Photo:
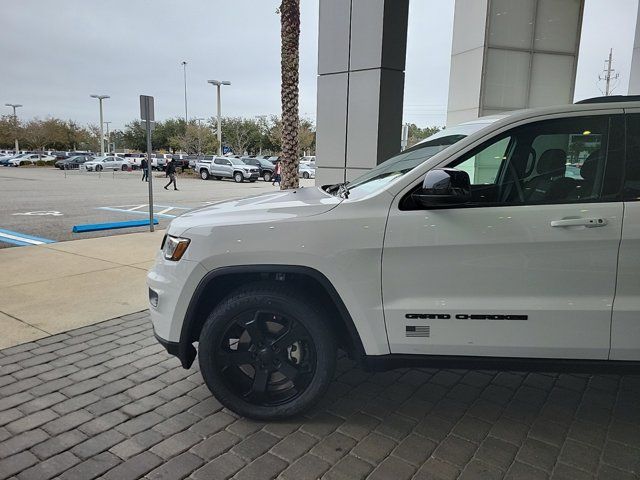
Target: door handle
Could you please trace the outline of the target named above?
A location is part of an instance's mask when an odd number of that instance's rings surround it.
[[[601,218],[565,218],[567,219],[555,220],[550,222],[551,227],[576,227],[580,226],[588,228],[602,227],[608,224],[607,219]]]

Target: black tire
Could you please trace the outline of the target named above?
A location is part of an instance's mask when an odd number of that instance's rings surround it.
[[[208,180],[210,176],[209,171],[205,169],[201,169],[200,171],[200,175],[201,179],[206,180]]]
[[[235,182],[237,183],[241,183],[244,181],[244,177],[242,173],[240,172],[235,172],[233,176]]]
[[[266,183],[267,182],[271,181],[272,173],[268,171],[265,171],[263,174],[263,179]]]
[[[97,165],[95,169],[98,173],[99,172],[103,170],[103,167],[100,165]]]
[[[224,406],[240,415],[253,419],[268,420],[287,418],[307,410],[319,400],[329,386],[335,370],[337,347],[333,332],[327,326],[323,310],[290,287],[260,282],[237,289],[215,307],[205,322],[199,338],[199,361],[201,373],[209,389]]]
[[[309,173],[307,172],[303,172],[303,178],[305,179],[309,179]]]

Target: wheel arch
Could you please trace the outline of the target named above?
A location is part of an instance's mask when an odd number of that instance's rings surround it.
[[[197,353],[193,343],[198,340],[202,328],[209,312],[230,293],[241,285],[256,281],[290,282],[292,286],[298,290],[307,286],[314,294],[314,300],[318,301],[327,312],[327,318],[336,334],[339,345],[353,358],[358,360],[364,357],[365,353],[363,345],[352,318],[344,303],[334,287],[324,274],[312,268],[304,266],[282,265],[248,265],[244,266],[221,267],[210,272],[200,281],[189,303],[181,331],[177,354],[184,368],[189,368],[195,359]]]

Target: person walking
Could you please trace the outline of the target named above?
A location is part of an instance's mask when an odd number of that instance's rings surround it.
[[[276,160],[275,165],[273,178],[272,185],[275,185],[277,182],[279,186],[280,185],[281,177],[281,164],[280,160]]]
[[[148,183],[148,163],[145,156],[143,158],[140,163],[140,169],[141,167],[143,173],[142,177],[142,181],[147,181]]]
[[[174,188],[174,190],[178,191],[176,181],[176,172],[175,161],[172,159],[170,159],[167,164],[165,172],[167,177],[170,179],[168,184],[164,186],[164,189],[168,189],[168,188],[173,182]]]

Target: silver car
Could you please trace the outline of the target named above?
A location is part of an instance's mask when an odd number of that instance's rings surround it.
[[[213,160],[198,160],[196,167],[202,179],[206,180],[212,177],[216,179],[229,178],[233,178],[236,183],[240,183],[246,180],[253,183],[259,178],[259,168],[245,164],[242,160],[232,157],[214,157]]]
[[[119,157],[113,156],[105,156],[103,157],[96,157],[95,159],[88,161],[83,164],[84,169],[88,171],[94,171],[98,172],[104,170],[129,170],[129,165],[125,159]]]

